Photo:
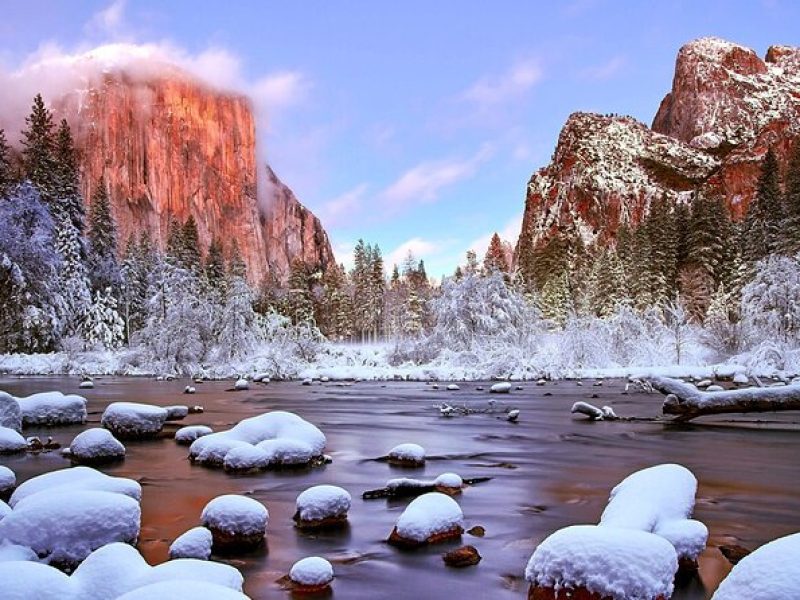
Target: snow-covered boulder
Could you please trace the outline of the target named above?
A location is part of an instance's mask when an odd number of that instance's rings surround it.
[[[117,437],[123,439],[134,439],[145,438],[154,436],[160,432],[168,416],[167,410],[161,407],[146,404],[127,402],[113,402],[105,410],[101,418],[101,425],[112,432]]]
[[[134,480],[118,477],[113,477],[89,467],[79,466],[49,472],[30,479],[19,485],[10,498],[9,503],[12,507],[31,496],[41,494],[53,497],[72,491],[104,491],[127,496],[138,502],[141,498],[141,485]]]
[[[6,600],[76,600],[70,578],[61,571],[42,563],[20,560],[12,560],[10,561],[0,561],[0,582],[2,582],[2,597]]]
[[[31,548],[37,555],[48,563],[62,567],[73,567],[83,560],[94,550],[112,542],[136,543],[139,533],[141,512],[138,501],[125,495],[103,491],[65,490],[33,494],[15,504],[11,513],[0,521],[0,539]]]
[[[76,395],[65,395],[58,391],[53,391],[34,394],[26,397],[18,397],[17,399],[22,415],[22,426],[80,424],[87,420],[86,398]]]
[[[215,433],[199,438],[191,444],[189,456],[192,461],[207,465],[224,466],[227,454],[235,448],[240,448],[246,445],[255,446],[267,454],[269,467],[305,465],[322,456],[326,441],[324,434],[315,426],[292,413],[281,411],[274,411],[243,420],[229,430]]]
[[[637,529],[661,536],[674,546],[682,566],[691,567],[705,547],[709,531],[704,524],[691,518],[694,509],[697,481],[691,471],[678,464],[662,464],[635,472],[627,477],[612,490],[609,501],[601,517],[600,526]]]
[[[184,405],[173,405],[164,407],[167,413],[166,420],[169,421],[181,420],[185,418],[189,413],[189,407]]]
[[[453,496],[461,493],[464,484],[462,479],[458,474],[449,472],[439,475],[434,481],[434,486],[436,491]]]
[[[68,456],[74,461],[86,464],[97,464],[119,460],[125,457],[126,450],[123,444],[112,435],[108,430],[100,428],[91,428],[77,435],[70,444]]]
[[[172,543],[169,549],[169,555],[170,559],[183,559],[188,558],[202,560],[208,560],[212,552],[212,545],[213,537],[211,531],[205,527],[194,527],[181,535]]]
[[[4,427],[0,427],[0,454],[9,454],[24,451],[27,447],[27,443],[24,437],[14,429]]]
[[[389,543],[401,547],[414,547],[426,544],[431,544],[460,537],[463,532],[463,513],[457,502],[447,495],[436,492],[431,492],[418,497],[411,502],[401,515],[389,538]]]
[[[420,445],[412,443],[405,443],[396,446],[389,451],[387,455],[389,463],[397,466],[408,467],[419,467],[424,466],[426,458],[425,449]]]
[[[249,383],[246,378],[240,377],[242,378],[237,379],[234,385],[234,390],[239,391],[244,391],[249,390]]]
[[[92,389],[95,387],[94,382],[90,379],[86,379],[82,381],[81,381],[79,385],[80,390],[81,389]]]
[[[184,388],[183,394],[194,394],[196,393],[196,389],[194,386],[188,385]]]
[[[449,391],[456,391],[460,390],[460,387],[456,384],[450,384],[445,388]]]
[[[202,511],[201,518],[201,523],[211,531],[215,550],[234,552],[246,550],[256,547],[262,543],[265,536],[269,515],[266,507],[255,499],[239,495],[222,495],[209,502]]]
[[[512,387],[511,383],[507,382],[500,382],[491,386],[490,393],[497,393],[495,394],[504,393],[502,394],[510,393]]]
[[[22,413],[17,399],[4,391],[0,391],[0,428],[9,428],[21,433],[22,427]]]
[[[351,495],[343,488],[331,485],[319,485],[310,488],[301,493],[297,498],[294,519],[297,526],[303,529],[318,529],[339,526],[346,523],[348,514],[352,501]]]
[[[175,434],[175,441],[179,444],[188,445],[201,437],[211,434],[213,431],[210,427],[202,425],[196,425],[192,426],[189,426],[178,429]]]
[[[712,380],[708,379],[704,379],[696,383],[696,387],[701,389],[706,388],[707,388],[713,384]]]
[[[313,381],[313,379],[311,378],[306,378],[302,380],[301,384],[305,386],[309,386],[312,385]]]
[[[10,561],[31,561],[38,562],[38,557],[30,548],[2,541],[0,544],[0,563]],[[12,510],[9,506],[0,501],[0,520]]]
[[[253,382],[261,383],[265,383],[265,384],[270,382],[270,373],[266,372],[260,372],[255,374],[252,378]]]
[[[6,516],[11,513],[12,509],[11,508],[4,500],[0,499],[0,522]]]
[[[716,385],[711,385],[706,388],[707,393],[708,392],[718,392],[723,391],[726,389],[720,385]]]
[[[6,466],[0,465],[0,500],[5,501],[9,499],[16,485],[16,477],[14,472]]]
[[[323,592],[328,589],[334,577],[333,567],[328,561],[320,557],[307,557],[295,563],[292,567],[289,573],[289,578],[293,585],[294,591],[301,594],[311,594]]]
[[[798,596],[798,586],[800,582],[800,532],[773,541],[759,548],[739,562],[722,582],[712,597],[712,600],[796,600]]]
[[[532,589],[530,597],[555,598],[557,593],[568,593],[562,597],[599,598],[606,600],[664,600],[672,596],[674,575],[677,569],[677,559],[674,547],[659,536],[634,529],[581,525],[564,528],[547,537],[535,550],[526,567],[525,576]]]
[[[249,444],[243,444],[243,445],[232,448],[225,454],[223,464],[224,470],[243,472],[249,471],[266,470],[270,464],[270,455],[259,446],[253,446]]]
[[[734,384],[739,385],[749,385],[749,379],[746,373],[738,372],[734,375],[732,380]]]
[[[190,598],[194,600],[248,600],[249,597],[242,593],[220,585],[188,580],[172,580],[151,584],[134,590],[118,597],[117,600],[173,600],[177,598]]]

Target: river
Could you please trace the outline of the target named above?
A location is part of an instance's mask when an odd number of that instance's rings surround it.
[[[94,390],[78,390],[75,378],[0,378],[0,388],[17,396],[54,389],[88,397],[88,425],[25,430],[25,435],[51,435],[64,445],[87,426],[97,426],[104,407],[112,401],[203,405],[205,413],[189,415],[181,424],[207,424],[219,431],[244,418],[275,409],[293,411],[318,426],[327,436],[332,463],[315,469],[240,476],[189,464],[186,449],[169,438],[127,443],[126,461],[101,469],[110,474],[138,479],[143,487],[140,550],[150,563],[165,561],[169,544],[184,531],[199,524],[201,510],[210,499],[225,493],[248,493],[269,507],[268,545],[258,552],[229,562],[245,574],[245,592],[255,599],[289,598],[277,582],[298,558],[320,554],[335,563],[334,597],[349,600],[385,598],[422,600],[428,598],[525,599],[524,567],[535,545],[555,530],[573,524],[598,522],[611,488],[632,471],[664,462],[677,462],[691,469],[700,481],[695,516],[710,529],[709,546],[701,557],[699,578],[675,590],[676,600],[706,600],[730,568],[716,546],[734,542],[751,549],[800,529],[800,427],[797,414],[716,418],[681,426],[645,421],[589,422],[568,412],[576,399],[612,405],[620,416],[657,417],[662,397],[658,394],[623,394],[623,381],[605,381],[601,387],[560,380],[540,387],[528,382],[508,396],[492,396],[476,389],[479,383],[461,383],[459,391],[436,390],[422,382],[316,383],[311,387],[289,382],[255,385],[247,392],[229,392],[230,382],[203,382],[192,397],[181,393],[186,383],[122,377],[98,379]],[[460,545],[455,542],[412,552],[399,551],[384,542],[407,501],[361,500],[362,491],[382,487],[388,478],[403,476],[432,478],[443,472],[455,472],[466,478],[488,476],[493,480],[470,487],[459,498],[467,528],[479,524],[487,530],[483,538],[464,536],[462,543],[474,544],[484,558],[478,566],[459,570],[445,567],[440,553]],[[297,532],[292,523],[295,497],[307,487],[324,483],[340,485],[354,496],[347,529],[315,535]],[[0,462],[15,470],[19,482],[41,473],[70,465],[55,451],[43,455],[1,456]],[[373,460],[403,441],[424,445],[430,458],[424,469],[408,471]],[[433,406],[443,401],[483,409],[490,398],[522,410],[518,424],[509,423],[498,413],[443,418]]]

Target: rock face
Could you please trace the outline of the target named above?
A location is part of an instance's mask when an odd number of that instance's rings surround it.
[[[183,221],[193,214],[197,224],[203,252],[215,235],[221,239],[227,252],[235,241],[248,267],[248,277],[256,283],[268,274],[285,279],[291,260],[298,257],[311,264],[325,267],[334,259],[328,239],[319,220],[303,206],[269,168],[257,165],[255,120],[247,97],[212,89],[175,68],[163,73],[146,75],[122,70],[106,71],[93,80],[91,87],[70,93],[54,103],[55,109],[71,123],[81,155],[82,186],[87,202],[103,177],[108,185],[123,247],[130,235],[149,230],[157,242],[164,246],[171,217]],[[258,168],[267,168],[266,177],[258,178]]]
[[[572,114],[562,130],[551,163],[534,174],[528,184],[521,242],[537,245],[560,231],[575,231],[587,242],[613,240],[620,223],[638,223],[653,199],[665,196],[677,202],[689,201],[695,191],[724,197],[735,218],[742,218],[753,195],[764,154],[770,146],[785,166],[793,140],[800,132],[800,49],[784,46],[772,46],[763,61],[753,50],[711,37],[690,42],[679,51],[672,88],[661,103],[651,128],[631,118],[581,113]]]

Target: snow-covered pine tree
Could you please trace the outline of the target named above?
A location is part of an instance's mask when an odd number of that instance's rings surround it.
[[[592,314],[602,318],[607,317],[614,313],[618,304],[625,300],[623,268],[615,249],[611,247],[605,247],[594,262],[589,279],[589,288],[586,292],[587,300],[587,310]]]
[[[496,271],[504,273],[508,273],[510,269],[506,259],[505,250],[502,242],[497,232],[495,232],[492,237],[484,258],[483,266],[485,271],[489,273]]]
[[[654,276],[654,269],[652,247],[650,238],[646,227],[637,227],[632,235],[633,252],[629,268],[630,282],[630,292],[635,308],[641,311],[653,306],[656,300],[654,290],[658,282]]]
[[[559,326],[563,326],[567,318],[571,311],[572,306],[567,272],[563,270],[548,278],[543,288],[539,297],[539,308],[542,314],[545,318]]]
[[[247,273],[247,269],[246,264],[243,259],[236,240],[232,241],[229,257],[227,262],[228,272],[231,275],[239,276],[246,279]]]
[[[92,199],[89,216],[89,226],[87,236],[89,243],[89,254],[90,276],[94,289],[103,291],[107,288],[117,290],[121,281],[119,266],[117,259],[117,230],[111,207],[111,202],[104,182],[101,178],[97,183]]]
[[[51,208],[54,199],[57,186],[57,172],[55,160],[55,147],[54,126],[51,112],[44,103],[41,94],[37,94],[34,99],[30,115],[26,119],[26,127],[22,134],[22,151],[24,176],[37,188],[44,202]]]
[[[125,324],[117,309],[117,300],[110,287],[103,290],[96,290],[83,320],[83,337],[88,347],[93,349],[114,350],[122,344],[125,336]]]
[[[14,177],[11,160],[10,148],[6,139],[4,130],[0,127],[0,199],[7,197],[11,190],[14,181]]]
[[[182,265],[186,268],[199,273],[201,269],[201,257],[199,235],[196,222],[193,215],[189,216],[182,226],[180,236],[180,258]]]
[[[257,342],[256,329],[256,314],[253,308],[253,299],[252,292],[243,277],[238,275],[231,275],[226,286],[226,295],[225,302],[219,313],[219,320],[215,328],[217,332],[216,356],[219,360],[226,361],[244,356],[251,353]]]
[[[742,289],[741,310],[742,318],[749,336],[756,342],[768,340],[796,343],[800,340],[800,265],[797,258],[791,258],[779,255],[772,255],[756,264],[755,277]]]
[[[781,228],[784,224],[785,218],[785,212],[780,188],[778,164],[774,152],[769,148],[762,164],[762,170],[757,185],[755,195],[750,204],[745,218],[744,237],[744,258],[752,264],[779,250],[781,245]]]
[[[287,316],[291,319],[293,324],[310,323],[314,323],[314,308],[309,285],[309,276],[306,264],[298,257],[293,260],[291,264],[290,273],[288,281]]]
[[[740,311],[737,299],[725,288],[724,284],[720,284],[711,299],[703,325],[702,340],[718,353],[720,357],[726,357],[739,351],[742,341]]]
[[[59,211],[65,213],[79,235],[83,236],[85,225],[85,210],[84,201],[80,190],[79,175],[77,164],[77,156],[71,130],[66,120],[62,120],[56,133],[54,153],[55,169],[55,178],[54,201]],[[80,255],[84,256],[83,247]]]
[[[213,237],[209,245],[204,268],[206,281],[212,290],[223,290],[226,281],[225,272],[226,274],[225,266],[224,255],[221,243],[217,237]]]
[[[372,340],[376,341],[381,334],[381,326],[383,322],[384,314],[384,300],[386,284],[383,260],[380,247],[376,244],[372,247],[369,259],[369,281],[368,285],[369,293],[369,326]],[[419,276],[427,279],[423,261],[420,261],[418,269]]]
[[[58,213],[58,218],[55,228],[55,248],[60,258],[61,263],[59,275],[59,288],[57,292],[61,295],[66,306],[66,313],[63,325],[63,333],[68,336],[79,335],[83,332],[83,324],[92,303],[91,286],[82,256],[83,247],[78,230],[72,221],[67,211],[61,209]]]
[[[787,215],[782,232],[782,250],[789,255],[797,253],[800,249],[800,137],[798,137],[793,145],[786,174],[785,189],[785,204]]]
[[[653,281],[652,289],[653,299],[657,303],[665,302],[675,297],[677,290],[677,278],[678,242],[677,229],[670,203],[663,195],[653,202],[645,224],[647,235],[649,236]]]

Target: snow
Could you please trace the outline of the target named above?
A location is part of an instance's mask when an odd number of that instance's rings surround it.
[[[12,510],[11,507],[2,500],[0,500],[0,521],[9,514],[10,514]]]
[[[28,561],[15,561],[0,561],[0,581],[2,581],[2,591],[4,600],[77,600],[72,589],[70,578],[60,571],[44,564]]]
[[[252,378],[252,382],[266,383],[270,382],[271,373],[267,372],[260,372],[255,374]]]
[[[28,547],[12,544],[2,541],[0,544],[0,563],[10,561],[31,561],[38,562],[38,556]],[[0,520],[12,509],[0,501]],[[3,506],[9,510],[4,512]]]
[[[611,491],[609,502],[601,516],[600,526],[628,529],[637,529],[664,537],[674,546],[678,555],[695,561],[705,547],[709,531],[704,524],[691,519],[694,507],[697,481],[691,471],[677,464],[662,464],[635,472],[627,477]]]
[[[193,442],[190,448],[190,458],[201,463],[219,465],[223,464],[227,454],[234,448],[246,445],[256,446],[267,454],[269,465],[292,464],[306,464],[313,458],[322,454],[326,441],[324,434],[315,426],[293,413],[281,411],[274,411],[243,420],[229,430],[210,434],[200,438]]]
[[[94,382],[91,380],[85,380],[81,382],[80,381],[79,388],[82,389],[93,389],[94,387]]]
[[[119,459],[124,457],[126,450],[123,444],[116,439],[108,430],[100,428],[91,428],[79,434],[74,438],[69,447],[70,457],[84,462]]]
[[[65,395],[57,391],[37,393],[30,396],[16,398],[21,410],[23,426],[42,425],[56,425],[85,423],[87,415],[85,398],[77,395]]]
[[[500,382],[491,386],[490,393],[510,393],[512,385],[508,382]]]
[[[224,495],[211,500],[202,511],[201,520],[204,526],[231,534],[240,535],[264,534],[268,522],[269,514],[265,506],[253,498],[239,495]]]
[[[418,497],[409,504],[401,515],[396,524],[397,533],[404,539],[422,543],[434,535],[447,532],[457,528],[463,527],[463,513],[457,502],[447,495],[437,492],[431,492]]]
[[[30,479],[19,485],[12,495],[9,503],[13,508],[18,503],[32,496],[40,494],[50,496],[75,491],[104,491],[128,496],[138,502],[141,498],[141,487],[137,482],[130,479],[109,476],[90,467],[80,466],[72,468],[62,469],[46,473]]]
[[[186,417],[189,413],[189,408],[184,405],[173,405],[164,407],[164,410],[166,410],[167,414],[166,420],[169,421],[180,420]]]
[[[604,414],[601,409],[589,403],[583,401],[579,401],[574,403],[571,409],[571,414],[583,414],[590,417],[593,420],[603,420]]]
[[[249,382],[244,378],[238,378],[234,384],[234,389],[238,391],[242,391],[250,389],[249,388]]]
[[[460,390],[460,387],[456,384],[449,384],[446,389],[449,391],[456,391]]]
[[[226,470],[239,470],[266,469],[270,463],[270,455],[264,450],[258,446],[253,446],[245,443],[244,445],[230,449],[225,455],[223,465]]]
[[[213,431],[210,427],[202,425],[196,425],[192,426],[189,426],[178,429],[175,434],[175,441],[181,444],[190,444],[198,438],[211,434]]]
[[[601,597],[613,600],[653,600],[672,597],[673,579],[678,566],[676,553],[672,546],[661,537],[640,530],[586,525],[579,525],[565,528],[553,533],[536,548],[527,565],[525,573],[526,580],[532,584],[557,590],[582,586]]]
[[[425,449],[420,445],[412,443],[405,443],[393,447],[388,453],[388,457],[391,459],[407,462],[418,463],[425,463],[426,454]]]
[[[247,596],[240,592],[219,585],[189,580],[177,580],[175,581],[167,581],[151,584],[134,590],[118,597],[118,600],[173,600],[177,598],[192,598],[192,600],[248,600]]]
[[[0,454],[24,451],[27,447],[27,441],[16,430],[4,427],[0,427]]]
[[[740,600],[745,598],[749,600],[796,600],[798,596],[798,583],[800,579],[800,532],[775,540],[759,548],[739,562],[722,582],[711,600]]]
[[[723,391],[709,392],[702,392],[692,385],[679,380],[666,377],[651,377],[650,382],[657,388],[668,394],[677,394],[683,401],[681,405],[699,409],[712,407],[717,408],[736,406],[737,404],[749,402],[767,401],[776,403],[800,400],[800,386],[787,386],[756,388],[742,388]]]
[[[22,428],[22,419],[20,407],[17,399],[4,391],[0,391],[0,428],[8,428],[20,432]]]
[[[172,543],[169,549],[169,559],[192,558],[190,559],[209,560],[212,550],[212,534],[206,527],[194,527],[181,535]]]
[[[313,521],[346,516],[351,506],[352,499],[350,494],[343,488],[331,485],[317,485],[306,490],[299,494],[296,500],[296,507],[298,515],[301,521]]]
[[[194,394],[196,393],[196,389],[194,386],[188,385],[184,388],[184,393],[187,394]]]
[[[115,402],[108,405],[101,418],[101,425],[110,430],[117,436],[130,438],[151,436],[160,432],[169,413],[163,408],[146,404],[127,402]]]
[[[82,561],[94,550],[106,544],[117,541],[134,543],[139,534],[141,512],[138,501],[124,495],[102,491],[51,489],[50,493],[37,493],[15,503],[12,512],[0,521],[0,539],[30,548],[49,563],[72,565]]]
[[[447,488],[463,488],[463,481],[461,477],[457,474],[453,473],[443,473],[437,477],[434,481],[434,485]]]
[[[16,484],[16,477],[14,472],[9,468],[0,464],[0,495],[5,492],[14,488]]]
[[[307,557],[296,562],[290,569],[289,576],[292,581],[303,586],[324,586],[328,584],[333,580],[334,574],[332,565],[326,560],[320,557]]]

